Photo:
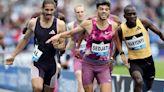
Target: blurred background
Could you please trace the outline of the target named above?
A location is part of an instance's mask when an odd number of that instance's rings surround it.
[[[21,30],[25,27],[26,23],[34,13],[41,11],[42,0],[0,0],[0,63],[3,64],[5,59],[14,49],[23,35]],[[123,9],[126,5],[131,4],[135,5],[137,9],[137,15],[141,18],[146,18],[148,19],[154,24],[164,33],[164,0],[111,0],[111,14],[114,14],[118,16],[122,22],[125,21],[123,17]],[[74,6],[78,4],[82,4],[85,6],[86,12],[86,18],[90,17],[95,15],[96,9],[96,8],[95,4],[96,0],[58,0],[58,3],[57,10],[65,15],[66,19],[66,23],[68,23],[75,20],[74,10]],[[164,44],[157,35],[149,31],[150,35],[152,52],[155,60],[156,65],[156,69],[158,77],[156,78],[164,79],[164,76],[162,72],[157,72],[163,70],[162,66],[164,65]],[[16,58],[16,62],[13,66],[25,67],[29,67],[29,66],[31,62],[31,54],[33,50],[33,38],[30,39],[29,43],[21,54]],[[128,73],[126,70],[123,72],[117,72],[120,70],[124,70],[124,68],[122,68],[122,62],[118,56],[116,64],[115,62],[116,70],[115,67],[113,73],[117,74],[122,75],[120,74],[128,75]],[[61,58],[62,62],[66,62],[67,61],[66,57],[71,53],[68,50],[65,55]],[[72,65],[72,59],[69,60],[70,67],[69,71],[73,71]],[[2,75],[0,75],[0,81],[2,81]],[[124,47],[125,52],[127,51],[126,47]],[[2,72],[4,71],[0,71],[0,73]]]
[[[34,13],[37,12],[41,11],[41,5],[43,0],[0,0],[0,34],[3,34],[4,40],[4,44],[6,48],[7,49],[4,50],[9,52],[13,50],[17,44],[19,40],[22,36],[22,30],[24,26],[25,28],[26,23]],[[116,15],[119,16],[120,20],[123,21],[124,21],[123,14],[123,8],[128,4],[132,4],[136,6],[138,14],[138,16],[143,18],[147,18],[151,21],[163,32],[164,30],[164,0],[117,0],[111,0],[111,13]],[[95,0],[58,0],[58,11],[62,12],[65,15],[66,19],[66,23],[73,21],[75,19],[73,11],[73,7],[78,4],[82,4],[85,6],[86,10],[86,14],[87,14],[86,18],[95,15],[95,11],[96,9],[95,4]],[[156,35],[151,32],[150,33],[151,37],[150,35],[153,51],[153,55],[156,56],[161,55],[162,52],[164,52],[162,49],[162,51],[159,49],[163,47],[163,44],[161,40]],[[32,50],[31,45],[32,43],[33,45],[33,39],[31,39],[29,43],[29,46],[24,50]]]

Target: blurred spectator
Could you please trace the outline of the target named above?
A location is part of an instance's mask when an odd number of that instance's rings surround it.
[[[13,48],[17,43],[22,34],[21,33],[22,30],[26,23],[34,13],[37,12],[41,11],[40,8],[43,0],[0,0],[0,28],[4,35],[4,41],[7,49],[9,48]],[[122,15],[123,10],[122,10],[126,5],[131,3],[132,4],[136,6],[137,8],[138,15],[141,17],[146,17],[150,19],[154,24],[159,25],[159,26],[161,29],[161,31],[164,31],[164,0],[110,0],[111,2],[111,13],[116,15],[119,16],[122,21],[123,21],[123,13]],[[64,14],[66,18],[66,22],[69,22],[74,20],[74,18],[73,7],[78,4],[82,4],[85,6],[86,10],[86,14],[87,14],[86,18],[95,15],[96,8],[95,7],[95,1],[97,0],[58,0],[58,11],[63,13]],[[152,43],[159,39],[155,36],[157,35],[152,35],[151,38]],[[30,43],[34,42],[32,41],[32,39]],[[158,43],[157,45],[154,46],[158,46]],[[141,12],[145,11],[144,12],[144,13]]]
[[[117,16],[122,20],[124,19],[123,16],[123,9],[126,5],[130,4],[130,1],[128,0],[110,0],[114,3],[111,3],[111,14],[113,14]]]
[[[158,4],[158,7],[156,8],[156,12],[158,16],[160,21],[159,20],[160,24],[160,28],[163,29],[164,32],[164,0],[160,0]]]
[[[41,10],[39,9],[41,5],[42,0],[38,1],[40,0],[35,1],[37,0],[0,0],[0,28],[2,32],[3,32],[5,36],[4,40],[7,47],[7,50],[12,48],[14,48],[14,46],[18,43],[19,39],[21,36],[22,32],[21,32],[24,26],[25,26],[25,22],[29,19],[34,12],[39,11]]]
[[[3,6],[0,2],[0,24],[3,25],[4,23],[4,15]]]

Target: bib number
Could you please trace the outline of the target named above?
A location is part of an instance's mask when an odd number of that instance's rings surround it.
[[[108,42],[108,44],[104,44],[102,41],[100,44],[92,43],[92,47],[91,50],[93,54],[96,54],[96,56],[107,56],[109,54],[109,50],[110,46]]]
[[[36,45],[34,51],[32,55],[32,60],[36,62],[37,62],[43,53],[43,52],[38,49],[38,45]]]
[[[143,35],[142,37],[135,38],[135,36],[133,39],[129,40],[126,41],[129,48],[133,50],[139,50],[145,48],[146,46]]]

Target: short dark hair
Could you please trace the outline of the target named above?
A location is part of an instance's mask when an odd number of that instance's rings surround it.
[[[125,5],[124,12],[125,14],[129,9],[134,8],[136,8],[132,5],[130,4],[126,6]]]
[[[110,4],[109,0],[97,0],[96,3],[96,8],[97,8],[101,5],[107,5],[109,8],[111,4]]]
[[[54,0],[54,2],[56,3],[56,7],[58,4],[58,0]]]
[[[43,9],[45,6],[45,4],[53,4],[56,8],[57,3],[56,5],[55,0],[44,0],[42,6]]]

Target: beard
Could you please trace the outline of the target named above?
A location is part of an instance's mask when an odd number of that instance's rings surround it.
[[[103,14],[99,15],[100,20],[106,20],[109,16],[109,14]]]

